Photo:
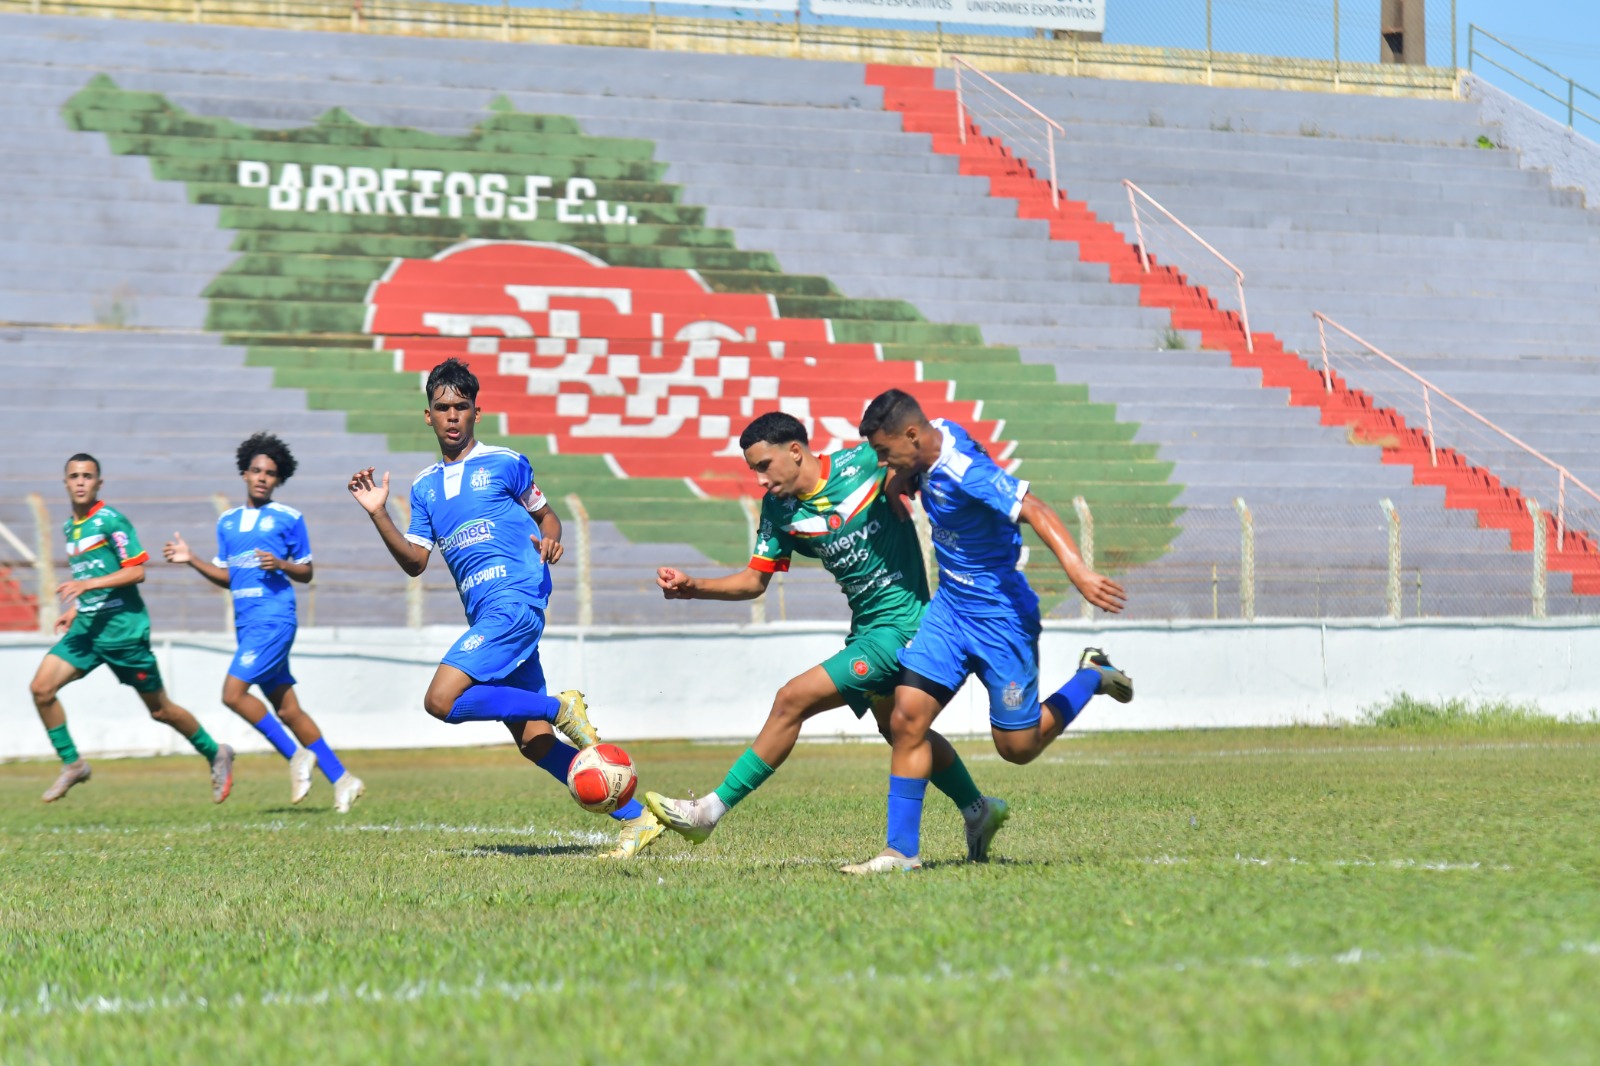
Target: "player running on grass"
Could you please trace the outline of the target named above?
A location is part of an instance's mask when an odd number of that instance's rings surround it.
[[[232,592],[238,648],[224,681],[222,697],[224,704],[253,725],[289,763],[292,803],[299,804],[311,789],[314,766],[319,766],[334,789],[334,809],[344,814],[364,792],[364,782],[347,771],[324,739],[319,728],[299,704],[289,666],[289,656],[297,631],[296,598],[291,582],[309,583],[313,575],[312,554],[302,514],[271,499],[274,491],[294,474],[297,464],[288,447],[276,436],[259,432],[243,442],[236,451],[237,466],[246,489],[246,503],[223,514],[217,521],[217,553],[211,563],[195,556],[179,532],[162,549],[169,563],[186,563],[212,583]],[[258,685],[278,715],[249,692],[252,685]]]
[[[804,720],[846,704],[860,719],[870,710],[887,738],[894,683],[900,672],[897,655],[915,633],[929,598],[919,542],[911,522],[892,513],[876,455],[867,443],[819,457],[810,450],[807,429],[792,415],[774,412],[757,417],[740,436],[740,447],[765,494],[753,557],[745,570],[719,578],[697,579],[669,567],[658,570],[657,581],[667,599],[747,600],[763,595],[774,572],[788,570],[792,553],[820,559],[846,596],[852,612],[852,626],[842,651],[787,682],[777,693],[763,729],[713,793],[695,800],[669,799],[653,792],[646,793],[646,804],[668,826],[695,843],[704,842],[726,812],[767,780],[793,751]],[[989,843],[1010,814],[1004,801],[982,795],[948,740],[929,731],[932,782],[956,804],[965,820],[969,861],[987,861]]]
[[[371,517],[384,543],[403,571],[414,577],[424,572],[434,547],[440,550],[458,589],[470,627],[443,658],[423,699],[427,712],[444,722],[499,721],[506,724],[523,755],[563,784],[577,749],[553,737],[551,724],[579,747],[593,746],[600,738],[587,716],[582,693],[570,690],[550,697],[538,653],[551,586],[549,567],[562,558],[562,524],[535,483],[528,458],[512,450],[476,441],[478,380],[464,362],[451,358],[433,368],[426,382],[426,421],[437,437],[443,459],[416,476],[410,490],[410,527],[403,535],[386,512],[390,474],[377,481],[374,467],[355,472],[347,488]],[[610,815],[623,823],[618,847],[607,856],[630,859],[660,835],[664,827],[634,799]]]
[[[1132,683],[1098,648],[1085,649],[1073,678],[1041,703],[1038,692],[1039,603],[1019,567],[1022,538],[1018,522],[1028,523],[1055,555],[1074,586],[1092,605],[1113,613],[1121,611],[1125,595],[1119,584],[1086,568],[1058,514],[1029,492],[1029,485],[1003,472],[962,427],[945,420],[930,423],[914,397],[892,389],[873,399],[858,428],[892,475],[887,491],[895,495],[919,490],[932,525],[941,581],[915,638],[900,654],[901,671],[890,721],[892,756],[888,797],[887,848],[873,859],[841,868],[848,874],[870,874],[919,868],[920,824],[926,784],[938,761],[930,725],[970,674],[976,673],[989,694],[992,737],[1002,759],[1019,764],[1033,760],[1066,728],[1095,694],[1105,692],[1124,704],[1132,699]]]
[[[72,577],[56,589],[63,602],[73,601],[54,629],[63,635],[42,660],[30,686],[34,704],[63,765],[57,780],[40,797],[47,803],[61,799],[72,787],[91,778],[91,768],[78,752],[67,727],[58,690],[106,663],[121,682],[135,689],[153,717],[181,733],[210,764],[214,803],[224,802],[231,790],[234,752],[230,746],[216,743],[188,711],[172,701],[164,689],[150,640],[150,621],[137,585],[144,580],[147,556],[129,519],[97,499],[102,483],[100,463],[92,455],[77,453],[66,462],[64,479],[73,514],[63,526]]]

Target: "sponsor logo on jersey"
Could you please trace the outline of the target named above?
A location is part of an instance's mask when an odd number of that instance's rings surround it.
[[[265,594],[265,589],[258,585],[234,590],[233,589],[231,594],[233,599],[260,598],[264,598]]]
[[[505,577],[507,573],[506,565],[496,565],[481,569],[463,579],[458,586],[459,591],[464,594],[473,588],[489,581],[501,579]]]
[[[482,491],[489,487],[491,479],[490,473],[487,467],[480,467],[475,470],[470,480],[470,485],[473,491]]]
[[[470,652],[475,650],[484,643],[485,637],[481,634],[471,634],[462,641],[460,645],[460,650],[464,652]]]
[[[494,521],[487,519],[474,519],[462,524],[446,536],[438,540],[438,547],[443,551],[452,551],[475,544],[493,540]]]
[[[1013,681],[1008,683],[1002,694],[1002,701],[1005,707],[1010,710],[1018,710],[1022,706],[1024,691],[1017,682]]]
[[[228,557],[227,564],[230,569],[251,569],[260,567],[260,560],[253,548],[246,551],[242,551]]]

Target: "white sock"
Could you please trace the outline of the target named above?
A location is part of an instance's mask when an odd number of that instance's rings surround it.
[[[712,825],[716,825],[729,809],[717,794],[714,792],[695,801],[699,812],[704,812],[707,821]]]

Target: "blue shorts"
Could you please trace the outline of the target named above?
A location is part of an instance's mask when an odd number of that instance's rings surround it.
[[[1034,728],[1041,718],[1038,684],[1039,672],[1038,645],[1041,627],[1038,609],[1000,617],[969,617],[950,607],[947,599],[935,594],[916,635],[899,656],[901,666],[955,692],[974,672],[989,694],[991,726],[1005,731]]]
[[[545,625],[544,613],[540,608],[518,603],[493,604],[451,648],[442,659],[443,664],[459,669],[477,682],[508,682],[533,691],[543,691],[544,679],[537,648]]]
[[[291,621],[278,623],[258,623],[240,627],[236,630],[238,648],[227,673],[249,684],[257,685],[268,694],[286,685],[293,686],[296,682],[289,669],[289,656],[297,631],[297,623]]]

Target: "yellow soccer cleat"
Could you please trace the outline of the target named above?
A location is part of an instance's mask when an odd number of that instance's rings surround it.
[[[598,731],[589,720],[583,694],[575,690],[567,690],[557,694],[561,706],[553,725],[581,750],[598,744],[601,740]]]
[[[665,830],[665,826],[651,813],[647,811],[638,817],[624,823],[615,849],[602,854],[602,858],[627,860],[634,858],[653,843]]]

